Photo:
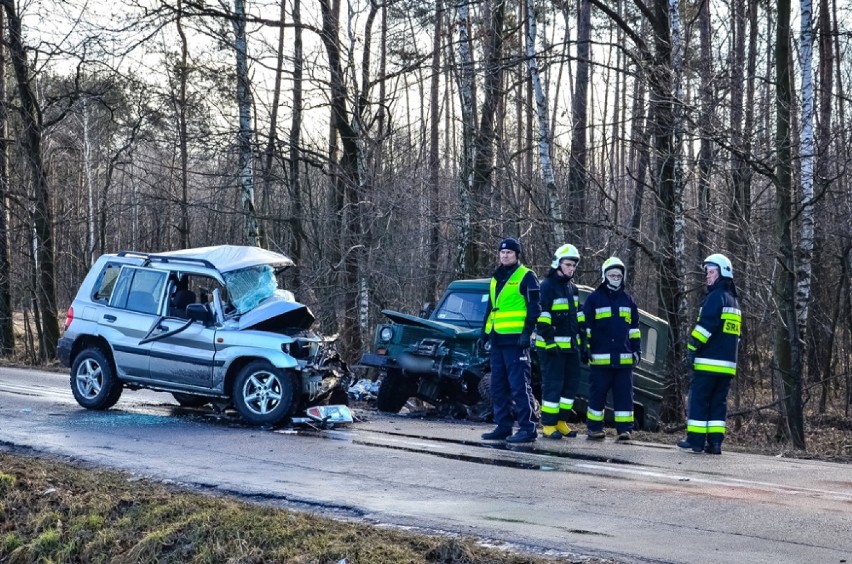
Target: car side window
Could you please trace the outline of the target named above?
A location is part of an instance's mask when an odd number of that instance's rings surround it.
[[[167,273],[139,268],[131,267],[124,267],[119,274],[110,302],[110,306],[148,314],[157,314],[160,310],[160,304],[167,281]]]
[[[93,302],[108,303],[113,291],[121,269],[121,264],[107,263],[95,285],[95,290],[92,297]]]
[[[640,327],[642,335],[642,357],[649,363],[654,364],[656,360],[657,340],[657,330],[654,328],[641,323]]]

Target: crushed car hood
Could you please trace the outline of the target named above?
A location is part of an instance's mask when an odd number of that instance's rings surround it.
[[[273,295],[262,302],[255,308],[240,316],[238,323],[239,330],[251,329],[278,332],[287,329],[310,329],[315,319],[312,313],[306,305],[286,299],[278,295]]]
[[[482,330],[478,328],[465,328],[450,324],[401,313],[390,310],[383,310],[382,313],[392,321],[399,324],[420,326],[434,330],[450,338],[469,337],[472,339],[478,338]]]

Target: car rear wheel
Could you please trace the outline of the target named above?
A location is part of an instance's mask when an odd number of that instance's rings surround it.
[[[282,422],[291,415],[295,405],[296,395],[296,385],[294,377],[285,371],[271,366],[268,362],[260,360],[249,363],[241,370],[234,383],[232,396],[234,404],[237,410],[245,420],[254,425],[274,425]]]
[[[123,390],[123,385],[116,377],[112,367],[106,356],[100,348],[91,347],[84,350],[76,357],[71,369],[70,383],[73,395],[78,403],[85,408],[95,410],[103,410],[108,409],[115,405],[120,397]]]
[[[388,369],[381,383],[377,394],[376,405],[380,411],[392,413],[398,413],[412,395],[416,389],[414,383],[404,375],[402,371],[397,369]]]

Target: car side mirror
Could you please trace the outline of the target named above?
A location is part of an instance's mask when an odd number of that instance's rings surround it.
[[[186,313],[188,318],[193,321],[200,321],[206,326],[211,325],[213,317],[212,314],[205,304],[190,304],[186,306]]]
[[[419,316],[420,317],[425,319],[429,318],[433,310],[433,305],[429,302],[425,302],[422,306]]]

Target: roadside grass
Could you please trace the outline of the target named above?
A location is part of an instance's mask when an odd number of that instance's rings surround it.
[[[266,507],[226,498],[209,496],[111,471],[104,471],[29,455],[0,453],[0,563],[8,564],[77,562],[84,563],[291,563],[295,564],[428,563],[488,563],[503,564],[556,562],[545,556],[523,555],[478,544],[476,539],[432,536],[348,521],[337,521],[305,513]],[[583,557],[582,562],[603,562]]]

